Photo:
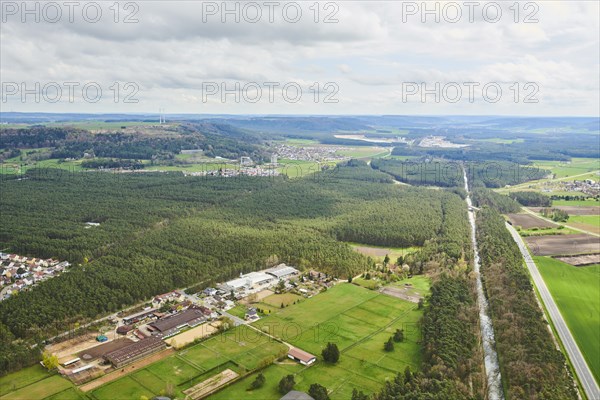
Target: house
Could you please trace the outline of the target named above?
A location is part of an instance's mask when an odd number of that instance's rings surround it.
[[[158,307],[169,301],[176,302],[182,301],[185,297],[180,293],[176,291],[172,291],[172,292],[165,293],[154,297],[152,303],[154,307]]]
[[[203,290],[203,293],[208,296],[213,296],[217,294],[217,289],[209,287]]]
[[[314,400],[314,398],[307,394],[303,392],[292,390],[282,397],[281,396],[280,400]]]
[[[129,316],[123,318],[123,323],[126,325],[130,325],[137,322],[149,317],[154,317],[154,313],[158,310],[154,309],[148,309]]]
[[[259,319],[259,317],[256,309],[254,308],[250,308],[246,311],[245,316],[245,320],[251,321],[255,321]]]
[[[307,366],[313,364],[316,360],[316,356],[313,355],[300,349],[291,347],[288,353],[288,358],[292,359],[302,364]]]

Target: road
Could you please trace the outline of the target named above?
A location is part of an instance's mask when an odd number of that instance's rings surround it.
[[[568,225],[568,223],[559,223],[563,225],[564,225],[570,229],[577,231],[597,237],[600,237],[600,234],[578,228]],[[539,214],[531,210],[526,207],[522,207],[522,208],[525,212],[535,216],[546,221],[555,224],[559,225],[558,224],[550,219],[546,218]]]
[[[510,224],[506,223],[507,228],[513,237],[519,248],[524,258],[528,269],[532,277],[549,316],[560,338],[584,390],[589,400],[600,400],[600,390],[596,381],[580,350],[575,341],[544,281],[524,242],[516,230]]]

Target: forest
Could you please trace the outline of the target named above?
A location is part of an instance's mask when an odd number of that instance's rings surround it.
[[[542,194],[538,192],[524,191],[520,191],[516,192],[510,192],[509,196],[524,206],[545,207],[549,207],[552,205],[552,201],[550,197]]]
[[[508,185],[513,185],[536,179],[540,179],[547,175],[549,171],[537,168],[504,161],[484,162],[464,162],[441,160],[423,159],[405,161],[393,159],[377,159],[372,161],[371,166],[374,168],[390,174],[400,181],[414,185],[431,185],[449,187],[463,187],[463,166],[465,167],[471,184],[475,187],[499,188]]]
[[[539,306],[528,274],[524,266],[521,253],[504,224],[504,220],[497,210],[485,206],[477,215],[477,235],[480,251],[484,286],[489,300],[490,312],[494,328],[496,343],[507,399],[578,399],[572,378],[566,367],[565,356],[556,348],[545,320]]]
[[[77,321],[83,322],[173,289],[196,285],[209,285],[249,271],[264,268],[267,259],[275,255],[283,262],[303,268],[314,268],[342,278],[363,270],[373,262],[343,242],[350,239],[368,244],[395,246],[425,245],[451,264],[464,256],[464,247],[468,242],[465,208],[459,196],[449,191],[438,191],[394,185],[386,174],[373,170],[363,162],[350,163],[299,179],[238,177],[186,177],[179,173],[118,174],[105,172],[75,173],[47,169],[29,170],[22,180],[8,179],[0,181],[2,215],[0,221],[0,246],[16,253],[39,257],[53,257],[74,263],[69,271],[0,303],[0,326],[16,338],[37,341],[63,331]],[[99,222],[99,226],[87,228],[85,222]]]

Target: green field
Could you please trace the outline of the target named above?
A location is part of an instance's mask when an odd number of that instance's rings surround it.
[[[274,357],[285,354],[287,347],[261,333],[246,326],[239,326],[221,335],[216,336],[173,355],[117,380],[106,384],[94,390],[92,394],[95,399],[102,400],[139,399],[141,395],[150,398],[165,391],[168,385],[172,385],[176,395],[183,398],[183,390],[193,386],[203,381],[227,368],[231,369],[240,374],[254,370],[264,363],[270,363]],[[115,397],[116,392],[119,396]]]
[[[380,280],[376,279],[368,279],[368,280],[361,277],[353,279],[352,283],[371,290],[375,289],[383,283]]]
[[[282,294],[273,294],[261,300],[261,302],[275,307],[279,307],[282,305],[287,306],[303,299],[303,297],[293,293],[284,293]]]
[[[11,386],[8,387],[8,392],[0,398],[3,400],[20,400],[45,399],[73,387],[73,385],[66,379],[58,375],[53,375],[27,385],[13,391]],[[29,371],[29,368],[19,372]],[[10,374],[7,378],[11,376]]]
[[[281,310],[252,324],[295,346],[316,355],[320,360],[320,353],[328,341],[336,343],[341,352],[340,361],[335,366],[319,361],[314,365],[304,369],[296,374],[297,390],[307,391],[311,383],[319,383],[328,388],[332,399],[348,399],[354,387],[369,394],[379,390],[386,379],[392,378],[408,366],[417,371],[421,362],[421,352],[418,342],[420,334],[417,324],[422,314],[415,304],[362,288],[351,284],[341,283],[321,294]],[[383,344],[393,333],[396,329],[404,329],[406,340],[401,343],[396,343],[395,351],[388,353],[383,350]],[[273,389],[278,382],[277,377],[271,381],[267,376],[267,384],[259,392],[263,399],[277,399],[282,396]],[[233,386],[214,397],[225,398],[246,389],[253,376]],[[268,373],[279,376],[282,371],[269,366]]]
[[[541,274],[586,360],[597,380],[600,380],[600,265],[584,267],[575,267],[549,257],[533,257]]]
[[[414,275],[413,277],[401,280],[402,281],[395,282],[389,285],[390,286],[406,289],[406,294],[418,296],[422,297],[426,297],[429,293],[430,287],[431,285],[430,278],[424,275]],[[404,284],[408,283],[412,286],[408,289]]]
[[[597,227],[600,227],[600,215],[572,215],[571,217],[570,215],[568,222],[572,222],[581,223]]]
[[[572,158],[571,162],[555,161],[549,161],[545,160],[541,161],[535,161],[534,165],[538,167],[551,170],[553,174],[555,174],[556,178],[561,178],[584,174],[588,172],[595,171],[600,169],[600,160],[592,158]]]
[[[592,200],[553,200],[552,203],[553,206],[600,206],[600,201]]]

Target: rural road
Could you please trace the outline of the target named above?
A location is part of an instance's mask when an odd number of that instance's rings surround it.
[[[506,223],[507,228],[513,237],[519,248],[525,260],[528,269],[532,277],[554,326],[560,338],[585,392],[589,400],[600,400],[600,389],[592,373],[574,339],[544,281],[524,242],[515,229],[510,224]]]
[[[542,216],[529,209],[526,207],[522,207],[522,209],[526,212],[530,214],[548,222],[558,225],[559,223],[552,221],[552,220]],[[564,225],[570,229],[577,231],[597,237],[600,237],[600,234],[599,234],[585,230],[568,225],[568,223],[562,223],[560,224]]]

